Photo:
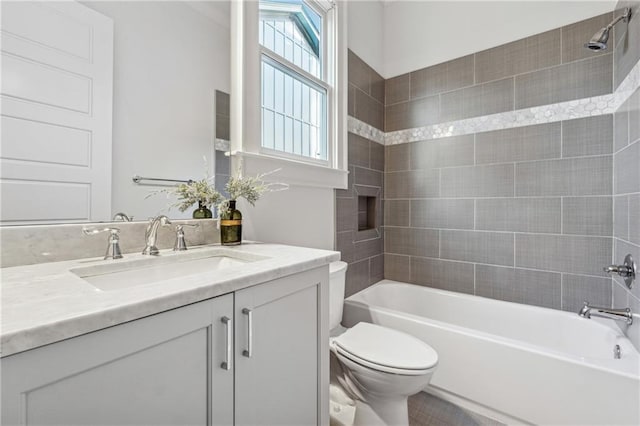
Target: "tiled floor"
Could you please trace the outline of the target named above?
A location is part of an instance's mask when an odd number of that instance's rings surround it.
[[[409,422],[410,426],[504,426],[501,423],[483,416],[463,409],[451,403],[431,395],[424,392],[421,392],[409,398]]]

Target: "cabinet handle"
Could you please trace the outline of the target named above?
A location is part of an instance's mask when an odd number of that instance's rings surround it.
[[[249,358],[252,356],[252,310],[246,308],[242,308],[242,314],[247,315],[247,349],[243,350],[242,355]]]
[[[221,363],[221,368],[225,370],[230,370],[232,367],[232,361],[231,363],[232,355],[232,335],[233,329],[232,324],[232,320],[226,316],[221,317],[221,322],[225,324],[226,328],[226,360]]]

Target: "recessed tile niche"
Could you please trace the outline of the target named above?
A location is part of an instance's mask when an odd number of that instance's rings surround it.
[[[381,210],[382,206],[379,188],[358,185],[354,185],[355,195],[357,198],[357,217],[355,241],[361,241],[381,237],[380,229],[382,222]]]
[[[377,201],[375,196],[358,196],[358,231],[363,231],[376,228],[376,205]]]

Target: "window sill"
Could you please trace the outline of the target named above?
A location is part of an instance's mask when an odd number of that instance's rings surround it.
[[[253,175],[270,172],[277,169],[281,169],[277,172],[269,176],[264,180],[287,183],[291,185],[300,186],[339,189],[347,189],[348,185],[348,171],[336,169],[325,166],[312,164],[294,160],[262,154],[235,151],[233,154],[242,158],[243,164],[243,173],[246,175]]]

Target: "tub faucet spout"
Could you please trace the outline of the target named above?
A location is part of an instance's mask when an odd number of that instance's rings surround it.
[[[618,321],[622,321],[629,325],[633,324],[633,317],[630,308],[616,309],[601,307],[590,306],[588,302],[585,301],[583,306],[578,313],[582,317],[589,319],[593,316],[598,317],[610,319]]]

